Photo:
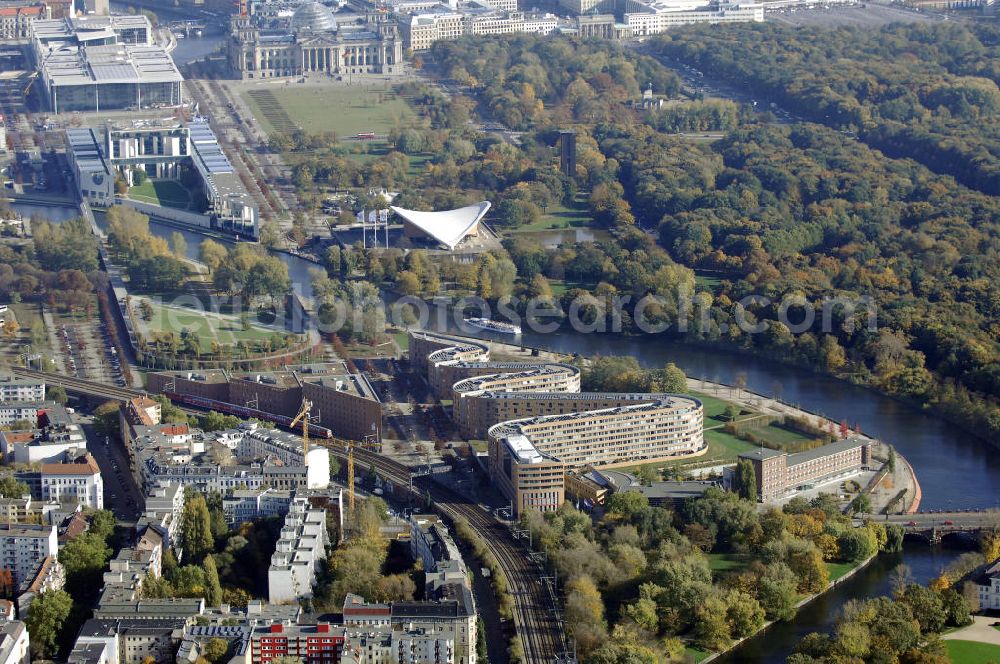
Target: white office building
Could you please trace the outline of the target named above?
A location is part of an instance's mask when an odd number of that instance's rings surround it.
[[[402,21],[404,44],[413,51],[428,50],[436,41],[457,39],[465,35],[496,35],[522,33],[548,34],[558,29],[558,20],[554,15],[516,11],[484,10],[480,9],[475,11],[434,11],[415,14]],[[475,206],[445,213],[424,213],[393,208],[409,225],[418,224],[426,232],[453,249],[466,233],[477,228],[478,221],[488,208],[488,203],[476,219],[470,223],[462,221],[455,213],[472,210]],[[435,233],[431,226],[440,231],[448,231],[455,224],[463,233],[449,240]],[[427,224],[420,224],[421,219],[427,220]]]
[[[714,2],[706,3],[702,0],[653,0],[647,3],[640,0],[628,0],[624,17],[624,21],[634,38],[640,38],[665,32],[674,27],[696,23],[762,22],[764,18],[764,5],[751,2]]]

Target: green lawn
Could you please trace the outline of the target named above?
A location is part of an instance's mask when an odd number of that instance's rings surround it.
[[[577,288],[591,290],[594,286],[594,284],[584,282],[566,281],[550,281],[550,286],[555,297],[560,297],[569,290]]]
[[[706,421],[706,426],[710,426],[715,423],[726,423],[725,419],[721,418],[726,408],[731,402],[719,397],[697,392],[691,392],[691,395],[698,399],[702,402],[704,411],[704,417]],[[740,415],[744,418],[749,412]],[[713,419],[713,423],[708,421]]]
[[[590,215],[586,200],[578,196],[571,206],[566,206],[561,203],[548,207],[537,222],[519,227],[511,232],[525,232],[549,230],[557,230],[573,228],[587,227],[591,225],[593,221]]]
[[[703,291],[708,291],[714,293],[719,289],[723,280],[722,278],[716,276],[712,276],[696,274],[696,290]]]
[[[712,654],[708,651],[691,646],[685,647],[685,654],[690,660],[696,664],[703,661]]]
[[[945,640],[949,659],[954,664],[984,664],[988,662],[1000,662],[1000,646],[992,644],[961,640]]]
[[[749,564],[750,560],[749,556],[729,553],[710,553],[706,555],[708,556],[710,569],[714,572],[722,572],[740,570],[744,568]]]
[[[759,430],[755,430],[756,433],[761,433],[770,441],[782,446],[787,446],[812,440],[811,437],[781,426],[775,423],[773,423]]]
[[[711,427],[720,427],[706,430],[705,435],[709,441],[714,440],[730,448],[737,454],[755,446],[727,432],[721,426],[728,422],[722,415],[729,402],[721,398],[700,393],[691,394],[703,402],[706,428]],[[772,423],[765,426],[751,426],[752,432],[781,447],[802,443],[812,439],[808,436],[783,427],[776,423]],[[743,409],[737,421],[755,416],[756,412]]]
[[[146,323],[151,330],[162,331],[170,330],[179,335],[184,328],[190,330],[198,336],[202,353],[210,352],[213,339],[221,346],[232,345],[242,341],[254,342],[270,338],[277,330],[263,328],[251,325],[247,330],[242,329],[242,322],[234,317],[219,317],[194,310],[166,305],[152,301],[153,313],[152,320]]]
[[[853,563],[840,563],[826,562],[826,566],[829,573],[829,577],[831,581],[836,581],[852,570],[857,566]]]
[[[128,194],[129,198],[158,205],[186,210],[191,209],[193,201],[192,195],[178,180],[159,180],[146,179],[141,185],[130,187]]]
[[[709,444],[709,452],[701,459],[714,459],[730,461],[735,460],[739,454],[758,448],[757,446],[747,441],[742,440],[731,434],[721,429],[704,431],[704,436]]]
[[[407,332],[401,332],[397,331],[392,333],[392,335],[395,340],[401,351],[405,351],[408,350],[409,336]]]
[[[244,99],[267,132],[272,133],[278,129],[285,131],[288,127],[288,120],[308,133],[334,132],[341,138],[351,137],[363,132],[386,133],[393,128],[413,123],[416,117],[406,102],[390,87],[367,88],[339,86],[290,85],[251,90],[243,94]]]

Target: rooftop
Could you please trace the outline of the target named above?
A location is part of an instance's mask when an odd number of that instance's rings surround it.
[[[184,80],[170,55],[159,46],[111,44],[73,47],[65,46],[53,51],[46,57],[42,69],[48,85],[54,87],[100,84],[178,83]]]
[[[519,433],[509,435],[503,439],[513,456],[517,457],[520,463],[542,463],[545,459],[545,455],[538,451],[528,438],[524,435]]]
[[[852,449],[861,447],[869,443],[867,440],[857,437],[851,437],[844,440],[831,443],[809,450],[788,455],[787,464],[790,466],[799,464],[819,458]]]
[[[490,209],[491,204],[488,200],[476,204],[453,210],[433,212],[408,210],[403,208],[391,206],[392,210],[407,222],[446,246],[452,250],[473,230]]]
[[[101,472],[97,462],[91,454],[87,453],[82,458],[70,463],[46,463],[42,464],[41,471],[42,475],[93,475]]]

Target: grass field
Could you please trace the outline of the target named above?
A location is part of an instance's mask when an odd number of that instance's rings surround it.
[[[369,88],[338,86],[311,86],[293,84],[279,88],[254,89],[244,93],[244,99],[267,132],[289,132],[298,127],[308,133],[335,132],[341,139],[365,132],[386,133],[393,128],[411,123],[416,117],[406,102],[391,87]]]
[[[722,572],[740,570],[747,566],[752,559],[745,555],[729,553],[709,553],[707,556],[710,568],[714,572]]]
[[[696,274],[695,278],[696,284],[696,289],[714,293],[718,290],[722,283],[723,279],[719,277],[699,274]]]
[[[685,648],[685,654],[690,660],[696,664],[703,661],[713,653],[699,648],[689,646]]]
[[[949,659],[954,664],[984,664],[988,662],[1000,662],[1000,646],[992,644],[961,640],[945,640]]]
[[[730,463],[740,454],[758,448],[754,444],[743,440],[725,430],[724,426],[727,421],[723,416],[725,409],[730,402],[715,396],[694,392],[690,393],[703,402],[705,425],[704,437],[708,444],[708,451],[703,455],[694,459],[688,458],[650,464],[656,470],[690,463],[707,464],[707,462]],[[758,426],[748,425],[752,432],[779,446],[783,446],[809,440],[808,436],[783,428],[775,423]],[[743,409],[736,421],[744,420],[756,416],[755,412]],[[639,466],[633,466],[622,470],[633,471]]]
[[[825,563],[829,573],[829,577],[830,581],[836,581],[855,568],[856,565],[852,563],[838,563],[828,562]]]
[[[392,335],[400,349],[404,351],[408,350],[409,337],[407,332],[395,331],[397,332],[392,332]]]
[[[129,198],[144,202],[185,210],[191,209],[193,201],[191,194],[178,180],[155,180],[147,179],[140,185],[131,187],[128,194]]]
[[[189,309],[165,305],[154,301],[150,301],[153,309],[152,321],[145,322],[151,330],[162,331],[171,331],[178,335],[185,329],[192,331],[198,338],[202,352],[210,352],[213,340],[222,346],[235,344],[241,341],[255,342],[270,338],[277,331],[251,325],[247,330],[242,329],[242,322],[234,317],[219,316]]]
[[[555,297],[561,297],[567,291],[576,288],[591,290],[596,285],[594,284],[584,282],[566,281],[551,281],[550,286]]]
[[[547,230],[556,230],[587,227],[591,225],[593,221],[590,215],[586,199],[578,196],[571,206],[566,206],[561,203],[548,207],[537,222],[519,227],[511,232],[527,232]]]

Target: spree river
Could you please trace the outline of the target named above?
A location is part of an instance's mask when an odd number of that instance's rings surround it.
[[[921,411],[867,389],[773,361],[714,349],[705,349],[653,338],[563,332],[541,334],[525,331],[522,340],[525,345],[588,356],[601,355],[631,355],[647,366],[659,366],[672,361],[692,376],[733,384],[739,372],[746,376],[747,389],[766,395],[775,395],[789,403],[830,418],[859,424],[865,432],[892,444],[911,462],[923,490],[922,509],[942,509],[997,508],[1000,495],[1000,456],[996,449]],[[828,631],[842,603],[853,597],[868,597],[888,593],[890,572],[900,563],[909,565],[917,581],[927,582],[961,552],[908,543],[903,554],[885,556],[804,608],[792,622],[774,626],[721,660],[727,662],[783,662],[800,638],[810,631]],[[310,294],[309,269],[316,266],[292,255],[278,254],[288,266],[293,283],[305,294]],[[196,259],[203,236],[189,231],[179,231],[186,238],[188,255]],[[153,222],[149,225],[154,234],[165,238],[178,229]],[[56,222],[76,215],[53,209],[46,216]],[[451,316],[439,331],[459,332]],[[44,212],[40,208],[16,206],[23,213]]]

